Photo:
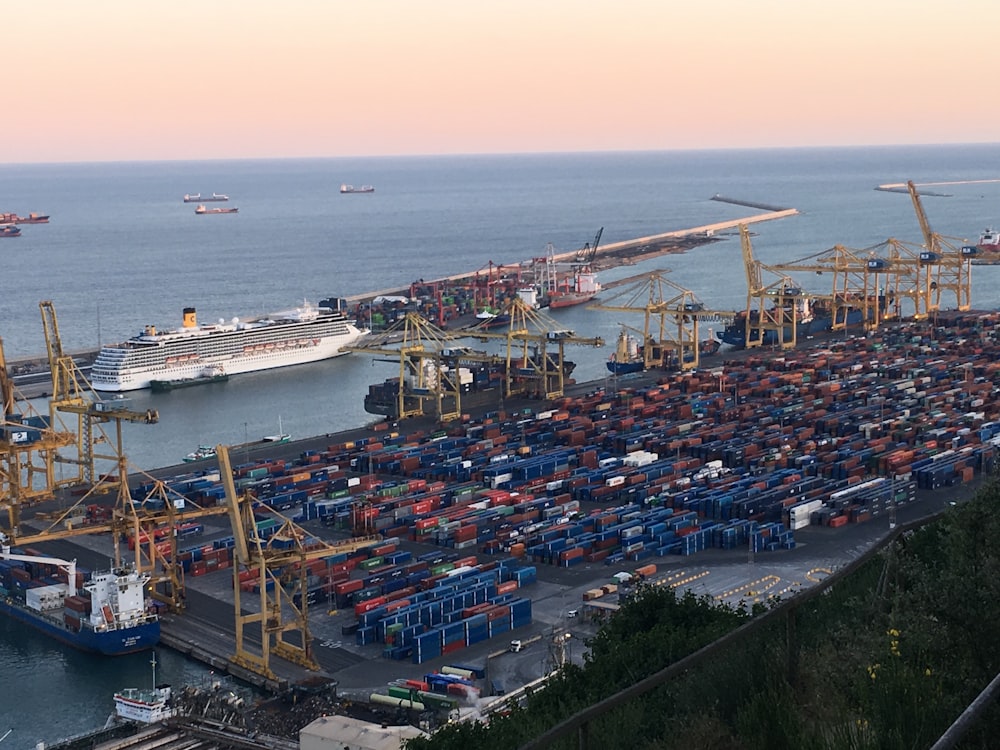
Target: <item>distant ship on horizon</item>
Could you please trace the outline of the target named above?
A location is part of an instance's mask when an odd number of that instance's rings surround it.
[[[343,184],[339,187],[342,194],[353,193],[373,193],[375,190],[374,186],[370,185],[361,185],[359,188],[349,184]]]
[[[229,196],[224,194],[218,194],[213,192],[212,196],[202,197],[200,193],[184,195],[183,202],[188,203],[221,202],[229,201]]]

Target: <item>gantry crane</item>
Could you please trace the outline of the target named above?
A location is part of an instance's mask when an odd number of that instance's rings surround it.
[[[0,511],[7,510],[9,527],[16,530],[20,523],[20,512],[22,507],[53,498],[56,482],[54,467],[59,450],[74,444],[75,438],[71,433],[53,430],[48,418],[38,414],[30,402],[18,393],[8,372],[2,339],[0,339],[0,420]]]
[[[795,348],[797,341],[797,329],[801,291],[788,276],[774,270],[755,259],[747,224],[739,224],[741,249],[747,282],[747,301],[745,322],[745,348],[755,348],[771,343],[784,348]],[[764,284],[763,271],[771,272],[777,277],[772,283]]]
[[[348,351],[380,355],[397,359],[399,364],[398,388],[396,395],[396,417],[400,419],[429,413],[428,404],[434,403],[434,412],[443,422],[458,418],[461,413],[461,390],[459,368],[443,366],[443,361],[447,356],[453,335],[428,322],[418,314],[410,312],[400,321],[366,344],[344,347]]]
[[[270,665],[271,653],[310,669],[318,670],[319,666],[312,654],[311,638],[308,626],[307,565],[309,561],[370,546],[379,540],[378,536],[362,537],[336,544],[317,543],[307,546],[305,540],[312,537],[287,520],[276,535],[265,541],[258,535],[252,497],[237,495],[227,446],[219,445],[216,450],[234,537],[234,598],[236,649],[231,661],[238,665],[270,679],[277,679]],[[240,573],[244,570],[253,570],[259,587],[259,612],[244,613],[241,604]],[[298,565],[299,575],[295,592],[286,592],[281,583],[281,569]],[[247,629],[254,624],[259,625],[261,649],[259,654],[248,651]],[[288,633],[297,633],[299,643],[294,643],[284,639]],[[290,546],[277,547],[271,543],[277,539]]]
[[[644,369],[659,368],[684,370],[700,367],[701,342],[698,323],[708,320],[725,323],[731,321],[735,314],[730,311],[718,311],[707,309],[690,290],[685,289],[666,278],[668,270],[662,269],[606,284],[604,290],[625,287],[601,302],[589,305],[587,309],[644,314],[642,329],[627,327],[639,332],[642,342],[641,351]]]
[[[932,307],[931,293],[935,285],[935,264],[927,262],[919,248],[912,248],[908,244],[890,237],[883,242],[860,251],[859,255],[866,258],[865,290],[868,296],[875,296],[884,301],[873,308],[876,315],[868,322],[871,328],[877,327],[882,320],[898,319],[904,316],[903,303],[907,301],[912,305],[912,318],[924,319],[930,314]]]
[[[76,416],[76,434],[77,453],[75,457],[58,456],[58,460],[76,467],[76,476],[57,481],[58,487],[85,484],[104,487],[108,492],[126,480],[120,474],[113,476],[99,476],[96,465],[97,460],[108,460],[120,466],[123,457],[122,422],[134,422],[152,424],[159,420],[156,410],[133,411],[127,399],[102,400],[95,394],[73,358],[65,353],[60,336],[55,309],[52,301],[40,301],[39,306],[41,311],[49,365],[52,377],[52,395],[50,401],[50,415],[53,425],[61,421],[59,414],[71,414]],[[110,455],[95,452],[95,444],[104,441],[111,443],[114,453]],[[110,438],[100,425],[114,422],[115,434]]]
[[[821,302],[828,304],[832,330],[843,330],[853,323],[863,324],[869,328],[876,326],[878,321],[886,318],[892,300],[891,296],[869,287],[870,276],[869,257],[860,252],[837,244],[828,250],[787,263],[771,265],[771,269],[780,273],[813,272],[819,275],[828,274],[832,276],[832,290],[827,294],[809,294],[810,302]],[[804,312],[817,313],[813,310]]]
[[[566,376],[564,350],[566,344],[600,347],[605,343],[600,337],[578,337],[570,330],[563,328],[553,319],[529,307],[519,296],[509,302],[505,313],[509,315],[509,324],[506,330],[490,331],[478,328],[467,329],[457,332],[456,336],[469,337],[484,341],[499,340],[505,343],[505,363],[504,396],[508,397],[523,394],[549,399],[563,396]],[[556,350],[555,354],[549,354],[548,348],[554,345]]]
[[[151,489],[142,497],[133,497],[126,482],[119,485],[119,494],[115,503],[109,506],[92,503],[96,489],[92,488],[67,508],[56,512],[35,515],[35,520],[48,520],[48,527],[23,535],[18,524],[12,523],[9,528],[0,530],[13,544],[27,545],[100,533],[110,533],[113,541],[113,557],[115,566],[122,565],[124,556],[119,543],[131,536],[134,560],[131,564],[136,570],[150,575],[150,596],[166,604],[174,612],[183,611],[185,602],[183,569],[177,557],[177,537],[171,532],[162,540],[158,540],[154,531],[161,527],[176,529],[180,524],[209,516],[225,515],[229,510],[225,505],[201,507],[170,488],[161,480],[149,477],[152,481]],[[107,520],[96,520],[87,516],[90,506],[107,509]],[[119,474],[127,477],[127,468],[122,457]]]
[[[907,187],[921,230],[926,250],[920,254],[921,261],[927,264],[936,266],[937,271],[931,295],[930,311],[940,310],[942,292],[951,292],[955,295],[956,309],[967,312],[971,306],[971,283],[972,263],[978,252],[976,247],[964,243],[959,247],[950,243],[947,239],[954,239],[962,243],[966,241],[959,238],[946,238],[932,230],[915,185],[912,181],[907,181]]]

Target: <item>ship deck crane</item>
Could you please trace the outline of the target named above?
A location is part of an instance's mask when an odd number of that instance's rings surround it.
[[[34,555],[28,555],[12,553],[9,544],[3,543],[0,547],[0,559],[13,561],[28,562],[39,564],[46,564],[55,566],[66,572],[68,588],[67,595],[71,597],[76,595],[77,591],[76,584],[76,560],[69,561],[59,558]]]
[[[0,414],[0,510],[7,510],[9,527],[15,529],[20,525],[20,508],[53,498],[56,486],[55,465],[59,450],[74,444],[75,436],[68,432],[53,430],[48,418],[37,413],[29,401],[18,393],[8,372],[2,341],[0,338],[0,403],[2,407]]]
[[[76,434],[77,453],[75,457],[60,456],[56,459],[77,467],[74,477],[57,482],[58,487],[85,484],[111,489],[125,480],[120,474],[113,477],[99,476],[97,460],[113,461],[117,466],[122,463],[123,449],[122,422],[153,424],[159,420],[156,410],[136,411],[129,408],[130,402],[126,399],[101,400],[90,390],[90,386],[73,358],[65,353],[60,336],[55,309],[52,301],[40,301],[40,306],[53,389],[50,401],[50,416],[53,424],[57,423],[60,414],[76,415]],[[114,453],[110,455],[96,452],[95,444],[106,441],[112,445]],[[114,435],[110,438],[100,425],[114,423]]]
[[[955,296],[956,309],[967,312],[971,307],[971,284],[972,262],[978,253],[978,249],[971,245],[956,246],[947,241],[953,239],[965,243],[959,238],[947,238],[933,231],[922,205],[919,193],[913,181],[907,181],[907,187],[921,230],[926,250],[920,254],[920,259],[927,264],[936,266],[936,272],[931,291],[930,311],[940,310],[942,293],[951,291]]]
[[[659,368],[685,370],[700,367],[700,343],[699,324],[703,321],[725,322],[734,318],[734,312],[707,309],[693,293],[666,278],[667,268],[606,284],[605,290],[625,287],[601,302],[589,305],[588,309],[643,314],[643,324],[641,329],[643,362],[644,369]],[[626,327],[638,331],[638,327]]]
[[[234,537],[234,600],[236,647],[232,662],[269,679],[275,679],[270,660],[272,654],[309,669],[318,670],[319,666],[312,654],[312,644],[308,626],[307,571],[306,563],[346,551],[353,551],[377,543],[379,536],[362,537],[337,544],[318,543],[315,547],[307,548],[302,542],[310,535],[287,520],[275,536],[291,543],[291,548],[277,548],[261,539],[257,531],[252,498],[236,494],[228,446],[219,445],[216,450]],[[259,587],[259,612],[244,613],[241,604],[241,570],[253,570]],[[280,569],[297,564],[300,573],[296,589],[298,596],[288,594],[281,584]],[[248,629],[254,625],[260,626],[261,653],[248,651]],[[284,637],[291,633],[297,634],[298,643],[293,643]],[[285,611],[292,613],[290,619],[286,619]]]
[[[562,397],[565,385],[565,364],[564,349],[566,344],[600,347],[605,343],[600,337],[578,337],[571,331],[560,326],[557,321],[531,308],[521,298],[514,298],[508,305],[507,309],[510,319],[509,325],[505,331],[491,331],[475,329],[466,329],[455,333],[456,336],[475,338],[482,341],[499,340],[505,343],[505,366],[504,397],[524,394],[550,399]],[[554,357],[547,352],[550,345],[555,345],[556,351]]]

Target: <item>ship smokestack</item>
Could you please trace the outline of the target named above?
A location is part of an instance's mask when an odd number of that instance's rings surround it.
[[[183,326],[185,329],[190,328],[197,328],[196,313],[196,309],[193,307],[188,307],[183,309]]]

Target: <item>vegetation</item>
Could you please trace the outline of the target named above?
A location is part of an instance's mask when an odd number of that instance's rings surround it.
[[[645,693],[588,723],[585,747],[634,750],[703,749],[889,750],[930,747],[1000,670],[1000,484],[992,479],[967,503],[952,509],[943,519],[897,539],[845,581],[773,618],[747,637],[739,638],[694,670]],[[761,614],[719,605],[708,598],[648,586],[596,635],[584,667],[569,666],[524,705],[488,721],[451,724],[428,739],[409,740],[407,750],[507,750],[518,747],[565,719],[659,671]],[[992,706],[960,743],[962,748],[992,748],[1000,728],[1000,710]],[[575,732],[550,746],[567,749],[582,747]]]

